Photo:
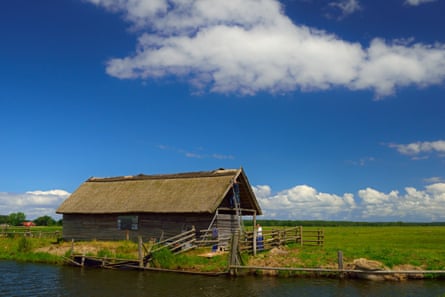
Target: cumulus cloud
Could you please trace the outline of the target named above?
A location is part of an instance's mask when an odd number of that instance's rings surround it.
[[[417,156],[424,154],[438,153],[440,157],[441,156],[445,156],[445,140],[440,140],[436,141],[428,142],[429,141],[422,142],[417,142],[406,144],[389,144],[389,147],[396,149],[400,153],[404,155],[412,156],[418,158]]]
[[[297,90],[323,90],[335,87],[343,87],[353,90],[373,90],[379,98],[392,94],[400,87],[413,85],[421,87],[442,83],[445,78],[445,45],[438,43],[434,45],[374,39],[367,48],[358,43],[346,41],[333,34],[296,24],[285,15],[281,4],[276,0],[236,0],[228,1],[210,0],[204,1],[188,0],[85,0],[111,11],[121,13],[140,35],[135,52],[127,57],[109,59],[105,70],[109,75],[122,79],[150,79],[174,76],[187,81],[201,92],[233,93],[251,95],[261,92],[279,93]],[[356,0],[331,2],[345,13],[351,13],[360,7]]]
[[[413,6],[417,6],[422,4],[431,2],[435,2],[437,0],[406,0],[405,3],[405,4]]]
[[[422,222],[445,221],[445,183],[437,183],[426,186],[422,191],[408,186],[403,193],[392,191],[386,193],[370,188],[359,190],[356,197],[350,193],[340,195],[318,192],[315,188],[305,185],[301,185],[273,194],[271,189],[268,185],[254,186],[253,190],[264,212],[264,218],[304,220],[339,220],[362,221],[393,221]]]
[[[27,219],[34,219],[41,216],[47,215],[54,218],[58,217],[55,212],[59,205],[71,194],[63,190],[54,190],[44,191],[39,190],[35,191],[30,191],[23,193],[12,193],[0,192],[0,214],[7,215],[11,213],[22,212],[27,216]]]
[[[315,188],[305,185],[296,186],[290,189],[279,192],[275,194],[271,194],[271,190],[269,186],[262,185],[253,187],[253,190],[263,210],[265,217],[284,219],[309,219],[322,220],[328,218],[335,220],[340,220],[347,219],[350,215],[350,213],[356,206],[353,195],[348,193],[340,196],[334,194],[322,193],[318,192]]]

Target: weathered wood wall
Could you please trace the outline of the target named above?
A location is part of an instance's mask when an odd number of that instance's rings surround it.
[[[130,215],[128,214],[63,214],[63,238],[66,240],[126,240],[128,235],[129,240],[137,241],[138,236],[142,236],[144,241],[152,238],[161,239],[176,235],[186,230],[190,230],[194,226],[196,230],[204,229],[208,228],[214,214],[150,214],[144,213],[142,214],[134,213],[138,218],[138,230],[131,230],[127,231],[118,229],[118,217],[121,215]]]
[[[240,227],[240,225],[238,217],[234,214],[218,214],[216,225],[219,231],[219,235],[231,236],[235,231],[239,231]]]

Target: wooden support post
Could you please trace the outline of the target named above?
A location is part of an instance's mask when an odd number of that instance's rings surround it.
[[[229,268],[230,266],[229,272],[231,276],[237,275],[237,270],[236,268],[232,268],[232,266],[235,266],[240,265],[240,260],[238,256],[239,252],[239,234],[240,233],[236,232],[232,234],[231,245],[230,255],[229,264]]]
[[[138,236],[138,255],[139,263],[139,267],[143,267],[144,266],[143,259],[143,245],[142,236]]]
[[[343,253],[342,251],[338,251],[338,270],[343,271],[344,267],[343,266]],[[343,278],[344,276],[344,272],[340,272],[339,276],[341,277],[339,278]]]
[[[256,210],[253,215],[253,255],[255,256],[257,252],[257,238],[256,215]]]
[[[303,246],[303,226],[301,226],[299,227],[300,237],[300,244],[302,248]]]
[[[74,252],[74,239],[72,239],[71,244],[70,256],[72,257]]]

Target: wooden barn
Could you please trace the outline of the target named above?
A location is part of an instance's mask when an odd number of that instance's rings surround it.
[[[242,216],[252,216],[261,215],[261,210],[250,185],[244,170],[240,169],[222,169],[206,172],[198,172],[156,175],[143,175],[101,178],[92,177],[85,182],[67,199],[62,203],[56,212],[63,215],[63,239],[68,240],[120,240],[127,239],[136,240],[138,236],[142,236],[146,241],[149,237],[159,239],[175,235],[194,227],[198,230],[212,229],[216,226],[220,232],[231,232],[242,228]]]

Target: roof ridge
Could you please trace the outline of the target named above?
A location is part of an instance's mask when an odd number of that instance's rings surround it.
[[[142,174],[125,176],[107,177],[90,177],[86,182],[106,182],[125,181],[144,180],[167,179],[195,178],[200,178],[220,176],[235,175],[240,169],[226,169],[220,168],[212,171],[204,171],[190,172],[167,174],[160,174],[150,175]]]

